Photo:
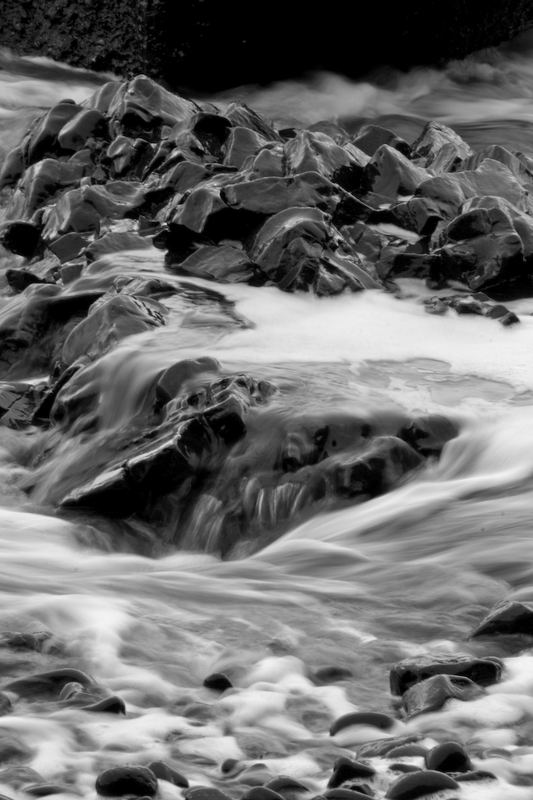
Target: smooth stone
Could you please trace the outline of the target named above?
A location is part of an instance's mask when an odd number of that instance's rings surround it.
[[[427,753],[427,748],[416,743],[408,743],[406,744],[398,745],[389,750],[386,754],[387,758],[416,757],[425,757]]]
[[[442,657],[422,656],[403,660],[394,665],[390,672],[390,688],[393,695],[401,695],[414,684],[438,674],[462,676],[468,678],[481,686],[488,686],[498,682],[501,678],[504,663],[497,657],[478,657],[466,655],[453,656],[447,655]]]
[[[335,788],[348,781],[355,778],[367,778],[375,775],[375,769],[370,766],[346,757],[341,757],[334,763],[333,772],[327,784],[327,788]]]
[[[310,790],[302,783],[288,776],[277,776],[267,783],[266,787],[284,796],[294,793],[309,792]]]
[[[33,797],[39,798],[59,794],[68,794],[73,792],[69,787],[67,787],[57,784],[47,784],[43,783],[41,784],[32,784],[23,787],[23,791]]]
[[[226,794],[216,788],[208,786],[196,786],[187,789],[183,793],[184,800],[230,800]]]
[[[157,779],[153,772],[145,766],[118,766],[106,770],[99,775],[96,781],[95,787],[98,794],[104,797],[118,797],[126,795],[154,797],[158,789]]]
[[[462,165],[465,160],[472,156],[473,150],[455,131],[440,122],[430,121],[425,127],[419,137],[412,145],[412,158],[418,158],[424,160],[424,166],[437,173],[448,172]]]
[[[458,742],[446,742],[438,745],[425,754],[425,762],[427,769],[447,773],[452,773],[467,772],[472,770],[472,764],[468,755],[463,747]]]
[[[203,686],[209,689],[216,691],[222,692],[228,689],[233,688],[233,685],[229,678],[223,673],[213,673],[205,678],[203,682]]]
[[[254,786],[243,795],[242,800],[283,800],[283,795],[265,786]]]
[[[74,152],[82,149],[89,137],[106,137],[108,133],[108,127],[104,116],[96,109],[85,109],[80,111],[67,122],[60,130],[58,136],[58,143],[63,150]]]
[[[388,790],[385,796],[391,800],[410,800],[450,789],[459,789],[459,784],[450,777],[439,772],[431,771],[420,771],[400,777]]]
[[[330,727],[330,735],[333,736],[345,728],[356,725],[375,727],[383,731],[389,731],[395,724],[395,720],[388,715],[378,712],[350,712],[337,719]]]
[[[463,782],[468,783],[468,782],[487,781],[498,780],[497,776],[493,773],[489,771],[485,770],[473,770],[458,774],[454,774],[453,776],[455,780],[461,783]]]
[[[445,444],[456,437],[459,433],[459,428],[454,422],[442,415],[434,414],[426,416],[413,418],[408,425],[401,429],[399,435],[418,452],[425,457],[439,455]]]
[[[148,765],[150,769],[158,779],[164,780],[180,788],[189,788],[189,783],[186,777],[185,777],[165,761],[154,761]]]
[[[125,251],[150,249],[151,245],[150,241],[132,232],[111,232],[104,235],[88,245],[85,251],[85,255],[89,263],[96,261],[101,257],[121,253]]]
[[[70,232],[60,237],[54,241],[48,244],[48,249],[55,254],[62,264],[79,257],[85,250],[89,243],[88,239],[75,232]]]
[[[82,706],[81,710],[92,712],[101,713],[126,714],[126,705],[123,699],[117,696],[110,696],[89,705]]]
[[[369,190],[375,194],[394,202],[401,196],[411,196],[429,177],[429,173],[424,169],[415,165],[405,156],[397,150],[387,145],[383,145],[378,148],[365,168],[365,179]]]
[[[12,253],[28,258],[32,258],[40,246],[41,240],[41,232],[38,226],[30,222],[22,220],[15,220],[0,224],[0,244]]]
[[[399,151],[407,158],[411,158],[411,149],[407,142],[392,131],[381,126],[371,124],[364,127],[353,140],[354,145],[371,157],[374,156],[375,152],[383,145],[387,145]]]
[[[474,631],[471,635],[475,637],[501,635],[510,635],[519,634],[533,636],[533,604],[519,601],[504,601],[493,608]]]
[[[95,685],[94,680],[87,674],[79,670],[71,668],[62,668],[13,680],[4,685],[3,689],[14,692],[20,696],[32,698],[41,695],[58,695],[61,691],[65,684],[74,681],[81,684],[85,688],[91,687]]]

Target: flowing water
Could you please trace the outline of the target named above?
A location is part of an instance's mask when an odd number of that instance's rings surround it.
[[[459,422],[462,433],[412,481],[380,498],[308,519],[271,542],[258,541],[223,560],[211,554],[204,530],[178,548],[160,548],[153,532],[142,531],[143,546],[103,523],[62,520],[54,511],[50,487],[86,456],[76,439],[67,440],[53,464],[36,476],[28,465],[41,433],[0,432],[0,630],[52,632],[41,653],[0,648],[0,675],[13,676],[66,665],[85,670],[127,703],[128,717],[94,714],[43,700],[21,701],[13,713],[0,718],[0,755],[7,742],[18,742],[25,761],[47,781],[64,785],[64,796],[94,796],[94,776],[109,765],[169,758],[195,783],[214,784],[231,793],[238,779],[220,771],[223,760],[235,757],[245,766],[248,784],[264,781],[264,771],[301,778],[316,793],[323,790],[325,776],[343,747],[351,751],[365,732],[328,735],[330,721],[353,708],[391,711],[387,668],[402,657],[429,652],[499,653],[498,647],[468,642],[468,634],[492,604],[505,596],[533,600],[533,299],[511,302],[522,323],[509,329],[479,317],[431,316],[423,312],[421,285],[405,280],[402,300],[374,291],[323,299],[246,286],[215,286],[250,324],[221,329],[210,317],[184,322],[171,308],[166,328],[128,339],[99,363],[100,427],[107,432],[121,429],[133,415],[151,374],[182,356],[213,355],[229,368],[239,368],[288,386],[297,403],[370,411],[400,408],[410,413],[441,412]],[[379,120],[412,141],[428,118],[454,126],[473,146],[500,143],[533,155],[533,34],[511,45],[479,54],[440,71],[424,67],[402,76],[389,72],[358,84],[330,74],[267,88],[242,87],[234,92],[258,110],[283,122],[335,119],[355,128],[367,119]],[[444,711],[397,723],[397,732],[421,732],[430,741],[458,738],[482,758],[473,761],[498,775],[498,784],[462,784],[461,798],[533,798],[533,650],[506,659],[505,679],[470,704],[451,700]],[[17,59],[4,52],[0,77],[0,155],[15,143],[34,114],[63,98],[85,99],[104,78],[39,59]],[[164,274],[161,252],[123,253],[114,262],[118,273]],[[221,671],[230,675],[238,689],[217,697],[201,684],[207,674]],[[310,676],[325,665],[348,668],[354,678],[322,685]],[[0,769],[0,792],[15,797],[12,778]],[[181,798],[181,790],[164,782],[163,798]],[[30,495],[24,489],[36,481],[38,488]]]

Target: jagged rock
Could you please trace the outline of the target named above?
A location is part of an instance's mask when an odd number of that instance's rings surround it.
[[[142,184],[131,181],[116,181],[108,182],[104,185],[94,185],[83,187],[83,197],[85,202],[93,206],[101,217],[112,219],[120,219],[128,216],[144,203],[144,193]]]
[[[72,260],[80,256],[85,250],[89,243],[87,239],[79,234],[74,232],[70,232],[53,241],[48,243],[48,248],[59,260],[63,264]]]
[[[473,769],[471,760],[463,747],[458,742],[445,742],[436,746],[426,753],[425,758],[426,769],[447,773],[466,773]]]
[[[417,798],[435,794],[450,789],[459,789],[459,784],[451,777],[442,773],[434,771],[420,771],[415,773],[411,773],[400,778],[389,787],[386,794],[386,798],[390,800],[414,800]]]
[[[285,166],[288,174],[297,174],[311,172],[315,172],[320,174],[350,191],[359,191],[365,187],[365,168],[370,160],[367,154],[354,145],[348,144],[342,147],[325,133],[303,130],[298,133],[284,145],[285,159]]]
[[[0,385],[0,418],[1,424],[14,429],[21,429],[27,427],[32,424],[33,416],[36,409],[40,403],[43,395],[44,389],[42,385],[19,383],[2,383]]]
[[[301,207],[319,207],[322,211],[334,212],[341,199],[343,193],[336,185],[316,172],[309,171],[298,174],[293,177],[275,178],[277,177],[259,178],[254,180],[230,184],[222,189],[221,196],[224,202],[230,207],[267,216],[272,215],[290,208]]]
[[[498,320],[505,327],[516,324],[520,322],[519,317],[502,304],[494,303],[488,296],[481,292],[470,295],[455,295],[451,296],[426,298],[424,301],[425,309],[428,313],[440,315],[446,312],[448,308],[452,308],[459,314],[475,314]]]
[[[494,196],[473,197],[465,203],[462,210],[464,214],[474,209],[484,209],[488,211],[492,209],[497,209],[503,214],[511,220],[514,229],[521,239],[524,258],[529,265],[533,257],[533,219],[527,214],[519,210],[508,201],[502,198]]]
[[[270,141],[279,140],[279,136],[274,129],[271,124],[264,119],[254,110],[243,104],[231,103],[226,110],[225,116],[231,123],[235,127],[240,126],[255,131]]]
[[[425,127],[420,136],[414,143],[412,147],[412,157],[421,159],[425,168],[433,170],[437,174],[451,171],[462,166],[466,169],[472,169],[471,163],[467,160],[473,153],[472,148],[454,131],[442,123],[431,121]]]
[[[382,145],[387,145],[397,150],[407,158],[411,158],[411,149],[407,142],[388,129],[377,125],[370,124],[364,127],[353,141],[354,145],[370,156],[371,158]]]
[[[475,699],[482,695],[484,691],[481,687],[466,677],[454,675],[438,674],[415,684],[404,692],[402,699],[402,703],[408,717],[409,718],[425,713],[439,710],[445,704],[448,699],[456,699],[464,701]]]
[[[99,775],[96,781],[95,787],[98,794],[104,797],[120,797],[124,795],[132,795],[138,797],[154,797],[157,791],[157,778],[149,768],[140,766],[118,766],[106,770]]]
[[[395,436],[373,438],[367,450],[360,454],[339,456],[334,459],[328,469],[334,473],[333,478],[336,492],[340,495],[346,497],[354,497],[360,495],[376,496],[389,490],[402,477],[407,473],[417,468],[422,462],[422,457],[405,442]]]
[[[153,147],[150,143],[141,138],[133,139],[123,135],[118,135],[108,147],[106,154],[106,158],[111,162],[111,171],[114,177],[121,178],[127,176],[131,178],[141,179],[148,165],[152,160],[154,154]]]
[[[350,255],[341,249],[341,236],[331,226],[323,213],[317,209],[303,208],[291,208],[270,218],[259,231],[249,252],[252,260],[268,277],[282,289],[288,291],[312,289],[317,295],[336,294],[347,288],[354,290],[366,288],[377,288],[378,284],[367,273],[355,254]]]
[[[229,119],[221,114],[202,111],[198,113],[192,118],[190,126],[191,131],[204,148],[214,160],[220,160],[229,135],[231,130],[231,123]]]
[[[390,682],[391,692],[396,695],[402,695],[413,686],[436,675],[457,675],[466,677],[484,686],[498,681],[501,677],[502,663],[497,659],[478,659],[466,656],[448,657],[440,659],[434,659],[428,656],[422,656],[414,660],[407,659],[398,663],[390,671]]]
[[[95,207],[86,200],[85,191],[87,187],[70,190],[62,195],[53,206],[46,210],[43,218],[44,226],[42,235],[45,242],[50,242],[69,232],[86,233],[98,232],[100,227],[100,216]]]
[[[369,190],[374,194],[386,200],[393,202],[397,201],[399,197],[414,194],[418,187],[427,183],[428,177],[426,170],[413,164],[409,159],[397,150],[387,145],[381,145],[374,154],[365,169],[365,180]]]
[[[520,184],[530,192],[533,188],[533,173],[532,166],[525,155],[518,153],[513,153],[506,148],[500,145],[492,145],[471,155],[464,163],[463,168],[466,170],[475,170],[487,159],[499,162],[507,167],[513,174]]]
[[[172,268],[184,274],[224,283],[245,282],[252,281],[258,272],[254,267],[245,251],[232,245],[222,244],[218,246],[203,245],[178,265]]]
[[[61,129],[58,134],[58,141],[62,150],[70,152],[76,152],[82,149],[85,145],[89,137],[99,137],[106,138],[108,131],[107,123],[102,113],[96,109],[85,109],[80,111],[67,122]]]
[[[250,178],[269,177],[280,177],[284,176],[284,152],[281,144],[278,144],[262,149],[253,160],[249,168]]]
[[[238,126],[231,129],[224,148],[224,164],[240,170],[245,166],[247,161],[269,144],[269,140],[257,132],[248,128]]]
[[[431,236],[443,218],[436,204],[428,198],[420,197],[414,197],[404,202],[394,205],[389,212],[391,221],[403,228],[416,232],[421,236]]]
[[[105,299],[100,304],[90,309],[88,316],[74,327],[66,339],[62,349],[61,360],[66,365],[74,363],[79,357],[84,356],[93,359],[107,352],[126,336],[141,333],[163,324],[165,320],[164,309],[155,301],[122,294]]]
[[[49,155],[56,155],[58,146],[61,150],[58,140],[59,133],[70,120],[84,109],[70,101],[63,101],[52,108],[40,118],[35,123],[27,137],[27,156],[28,164],[33,164]]]
[[[137,250],[150,249],[151,245],[150,241],[142,237],[135,233],[126,231],[127,232],[116,232],[108,233],[103,236],[96,239],[86,247],[85,255],[89,263],[93,262],[104,256],[110,255],[131,250]]]
[[[48,158],[31,165],[25,172],[18,185],[8,205],[6,213],[8,219],[29,219],[36,210],[49,203],[60,192],[72,187],[78,186],[85,172],[83,165],[70,162],[63,162]]]
[[[516,634],[533,635],[533,605],[527,602],[517,601],[504,601],[493,608],[474,631],[472,637]]]

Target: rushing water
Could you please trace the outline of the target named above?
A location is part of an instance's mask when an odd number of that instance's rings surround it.
[[[498,653],[498,648],[464,642],[487,608],[502,597],[533,599],[533,299],[511,304],[522,322],[509,330],[481,317],[427,316],[420,302],[422,287],[406,280],[402,300],[377,292],[323,299],[246,286],[215,287],[236,303],[236,313],[253,324],[222,331],[208,317],[184,326],[177,314],[164,329],[128,339],[101,361],[99,422],[106,431],[118,430],[133,414],[148,377],[178,357],[202,354],[291,386],[297,403],[325,403],[361,410],[400,408],[410,412],[440,411],[461,422],[461,435],[413,481],[379,499],[310,519],[265,546],[257,543],[224,562],[207,552],[202,531],[182,549],[161,552],[153,534],[143,548],[104,525],[68,522],[54,515],[50,488],[86,456],[75,441],[66,441],[52,467],[35,474],[27,465],[41,433],[0,432],[0,629],[21,631],[50,630],[53,636],[41,654],[0,649],[0,675],[26,674],[56,665],[82,668],[127,702],[128,717],[94,714],[43,700],[18,703],[14,713],[0,718],[0,745],[15,738],[28,752],[24,760],[47,781],[65,785],[64,796],[94,796],[94,776],[108,765],[171,758],[193,783],[213,783],[231,792],[237,778],[219,768],[226,757],[305,780],[315,793],[324,789],[324,777],[339,749],[357,744],[352,733],[327,736],[330,720],[354,708],[390,711],[387,668],[399,658],[428,651]],[[312,76],[306,84],[240,89],[234,92],[262,112],[284,121],[334,118],[352,126],[377,118],[412,140],[428,118],[454,125],[473,146],[498,142],[533,154],[533,35],[506,47],[474,56],[443,71],[423,69],[357,84],[333,75]],[[468,705],[453,700],[444,711],[397,724],[397,730],[459,738],[485,758],[474,762],[499,776],[499,784],[463,784],[461,798],[532,798],[533,651],[506,660],[505,680]],[[82,101],[104,78],[35,59],[15,59],[4,53],[0,75],[0,154],[13,145],[36,112],[67,96]],[[117,272],[164,273],[160,252],[123,253],[114,263]],[[226,671],[239,689],[218,699],[201,684],[206,674]],[[331,665],[349,668],[355,678],[324,686],[310,680],[315,669]],[[13,782],[0,769],[0,791],[14,797]],[[164,783],[163,798],[181,798],[179,789]],[[264,773],[250,769],[249,785]],[[36,483],[38,488],[29,497],[23,488]]]

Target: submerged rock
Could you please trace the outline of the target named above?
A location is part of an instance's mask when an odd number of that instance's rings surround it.
[[[452,656],[448,655],[440,657],[423,656],[413,659],[407,659],[398,663],[390,671],[390,686],[392,694],[403,695],[410,687],[419,682],[436,675],[451,675],[465,677],[481,686],[488,686],[498,682],[501,678],[503,667],[503,663],[499,658],[491,657],[482,658],[465,655]]]

